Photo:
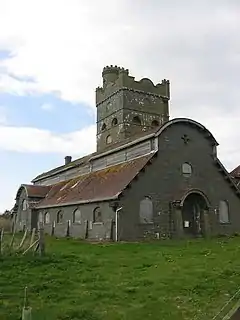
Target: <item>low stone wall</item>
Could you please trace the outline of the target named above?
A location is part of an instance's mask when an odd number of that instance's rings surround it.
[[[52,224],[44,224],[44,232],[47,234],[58,237],[70,237],[82,239],[86,239],[98,241],[105,240],[113,240],[114,236],[113,227],[113,220],[109,220],[105,222],[94,223],[91,221],[86,221],[83,223],[79,223],[73,224],[69,221],[62,223],[56,224],[55,222]]]

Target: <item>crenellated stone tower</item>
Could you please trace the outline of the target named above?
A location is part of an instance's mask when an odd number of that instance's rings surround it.
[[[96,92],[97,122],[97,151],[102,151],[108,146],[117,142],[120,142],[129,137],[133,137],[140,132],[146,132],[153,127],[158,126],[169,120],[169,111],[170,85],[168,80],[164,79],[161,83],[154,85],[151,80],[144,78],[137,82],[134,77],[129,76],[129,70],[112,65],[104,67],[102,74],[103,83],[102,87],[97,87]]]

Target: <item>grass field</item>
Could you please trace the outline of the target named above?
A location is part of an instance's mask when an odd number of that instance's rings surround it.
[[[88,244],[75,240],[47,238],[47,247],[48,255],[42,259],[35,257],[4,257],[0,262],[0,320],[13,320],[20,319],[24,287],[29,286],[30,304],[35,313],[33,320],[37,319],[62,320],[72,319],[101,320],[130,320],[149,319],[153,320],[196,319],[207,320],[211,319],[236,290],[240,285],[240,237],[228,239],[224,238],[211,240],[173,241],[166,241],[150,243]]]

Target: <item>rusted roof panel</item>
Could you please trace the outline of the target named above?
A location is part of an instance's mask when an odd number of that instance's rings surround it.
[[[51,186],[43,186],[33,185],[23,184],[25,185],[21,185],[26,188],[28,196],[29,197],[44,198],[51,188]]]
[[[84,202],[93,201],[96,199],[110,199],[122,192],[126,187],[153,156],[153,152],[152,154],[145,156],[126,162],[97,171],[86,174],[67,181],[61,182],[52,186],[45,199],[39,202],[38,207],[42,207],[42,208],[56,205],[73,204],[77,202]]]

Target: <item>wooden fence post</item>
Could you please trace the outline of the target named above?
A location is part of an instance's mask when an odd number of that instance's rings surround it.
[[[22,320],[32,320],[32,308],[29,306],[27,294],[27,287],[25,287],[24,302],[24,304],[22,312]]]
[[[10,252],[12,248],[13,247],[15,235],[16,230],[14,227],[14,232],[13,232],[9,247]]]
[[[3,242],[4,230],[2,227],[0,237],[0,257],[3,253]]]
[[[27,236],[28,229],[26,228],[21,242],[18,248],[18,250],[20,250],[24,244],[25,240],[26,240]]]
[[[40,223],[39,230],[39,254],[40,256],[44,256],[45,252],[45,246],[44,231],[43,225],[44,224]]]
[[[85,222],[85,230],[84,235],[85,233],[85,239],[89,238],[88,237],[88,232],[89,222],[87,219]]]
[[[52,226],[51,232],[51,236],[54,236],[55,232],[55,221],[53,221]]]
[[[12,235],[15,231],[15,221],[12,221],[11,230]]]
[[[36,230],[36,228],[33,228],[31,237],[30,242],[30,246],[33,244],[35,236]]]
[[[68,219],[67,224],[66,237],[70,237],[70,219],[69,221]]]

